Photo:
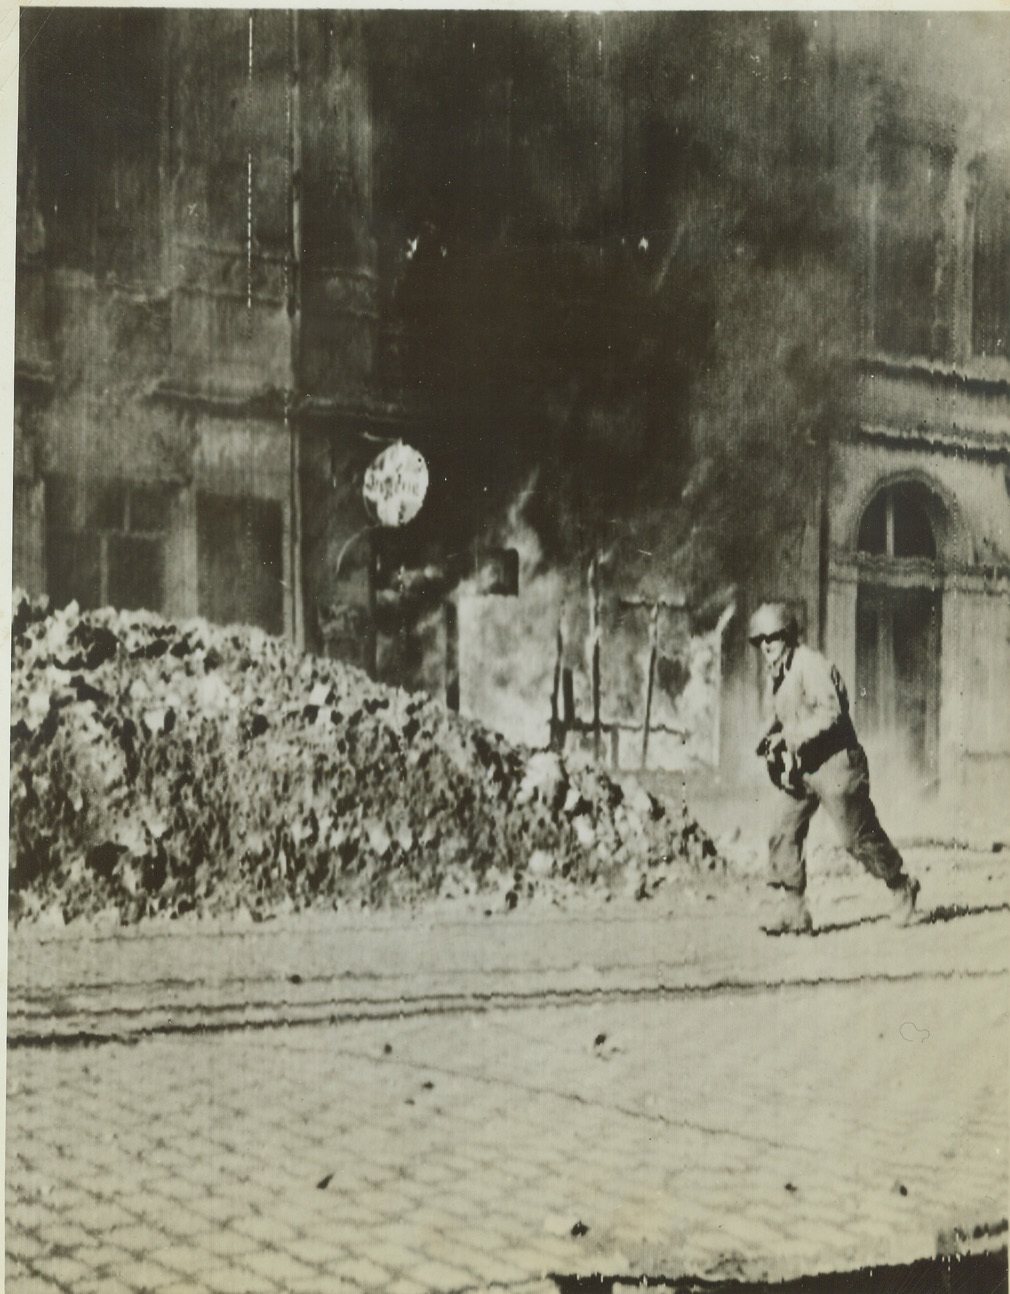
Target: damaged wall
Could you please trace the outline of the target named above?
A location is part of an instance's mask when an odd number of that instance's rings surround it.
[[[716,770],[721,762],[724,633],[736,610],[728,591],[699,617],[676,587],[625,587],[610,568],[605,553],[583,570],[546,562],[536,535],[514,509],[502,534],[503,542],[519,559],[516,591],[491,593],[479,577],[462,581],[453,600],[458,625],[459,709],[495,726],[513,740],[541,748],[576,750],[619,769]]]
[[[299,449],[307,404],[330,438],[361,433],[360,403],[374,364],[374,248],[366,223],[370,200],[368,125],[359,16],[275,12],[77,11],[23,15],[19,134],[15,583],[90,606],[99,601],[254,623],[302,640],[306,618],[315,645],[317,616],[303,612]],[[325,517],[339,503],[335,491],[313,501]],[[123,500],[121,510],[107,506],[110,490]]]

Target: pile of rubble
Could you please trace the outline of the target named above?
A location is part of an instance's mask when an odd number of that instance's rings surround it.
[[[556,755],[524,750],[422,696],[383,686],[343,663],[307,655],[253,628],[217,628],[199,619],[179,625],[149,613],[56,611],[15,594],[13,619],[10,896],[14,920],[56,912],[65,920],[114,911],[120,920],[249,910],[255,917],[315,906],[409,904],[438,896],[486,895],[509,908],[540,890],[599,886],[648,896],[674,874],[715,865],[715,847],[696,823],[636,787],[623,787],[596,768],[572,768]]]

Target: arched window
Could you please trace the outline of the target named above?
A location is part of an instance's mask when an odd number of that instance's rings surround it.
[[[876,494],[864,512],[860,525],[857,544],[858,550],[866,554],[902,558],[920,557],[935,560],[937,553],[936,537],[930,515],[930,495],[926,488],[913,482],[908,482],[886,487]]]

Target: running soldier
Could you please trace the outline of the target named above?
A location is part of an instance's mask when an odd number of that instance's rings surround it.
[[[778,917],[762,928],[770,935],[811,932],[812,922],[806,899],[806,840],[812,815],[822,804],[835,825],[846,850],[872,874],[885,882],[893,897],[892,919],[907,926],[915,911],[919,882],[905,873],[901,856],[880,825],[871,797],[867,759],[853,727],[846,690],[837,669],[820,653],[799,642],[797,621],[785,603],[765,603],[752,615],[749,628],[749,642],[759,647],[772,680],[775,721],[757,747],[779,792],[773,829],[769,841],[769,884],[782,896]]]

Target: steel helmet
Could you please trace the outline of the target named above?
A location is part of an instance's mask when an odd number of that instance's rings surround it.
[[[793,638],[799,633],[796,617],[787,604],[780,602],[763,603],[752,615],[749,623],[748,634],[749,641],[755,645],[761,638],[779,634],[787,638]]]

